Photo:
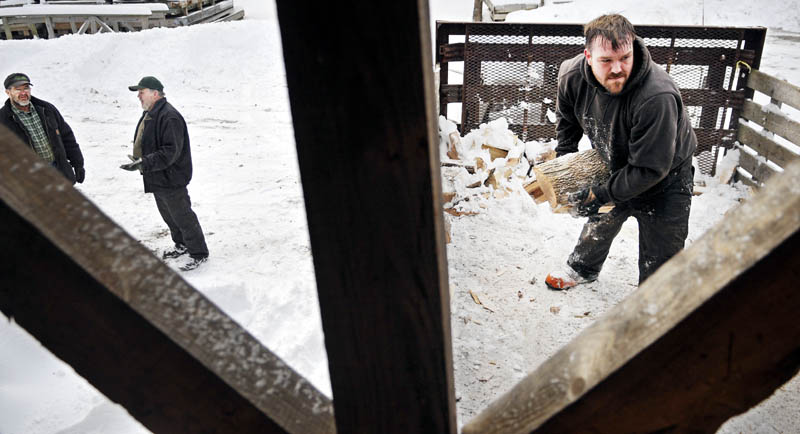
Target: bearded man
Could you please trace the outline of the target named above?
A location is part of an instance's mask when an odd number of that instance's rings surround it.
[[[697,140],[677,87],[666,71],[653,61],[642,39],[636,36],[633,25],[623,16],[614,14],[598,17],[584,26],[585,48],[583,53],[562,63],[559,71],[557,106],[557,156],[577,151],[580,139],[585,134],[609,168],[612,176],[605,182],[573,193],[568,197],[575,217],[589,217],[564,269],[548,274],[546,281],[548,288],[560,290],[596,280],[615,237],[629,216],[637,219],[639,230],[639,284],[683,248],[687,235],[693,185],[692,156],[696,149]],[[615,205],[608,214],[598,214],[599,207],[608,203]]]
[[[4,125],[26,144],[43,160],[56,169],[73,184],[83,182],[85,178],[84,158],[72,130],[54,105],[46,101],[31,96],[31,88],[32,84],[28,75],[21,73],[11,73],[4,81],[4,87],[8,98],[0,111],[0,124]]]

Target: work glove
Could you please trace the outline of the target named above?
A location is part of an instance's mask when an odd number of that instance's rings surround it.
[[[79,167],[75,167],[74,170],[76,181],[78,183],[83,183],[83,182],[85,178],[85,170],[83,167],[77,168]]]
[[[135,158],[129,155],[129,157],[132,161],[129,163],[123,164],[119,167],[122,169],[130,171],[141,170],[142,161],[141,158]]]
[[[611,201],[606,187],[602,186],[593,186],[568,194],[567,199],[568,204],[571,205],[570,213],[574,218],[582,217],[586,217],[597,214],[601,206]]]

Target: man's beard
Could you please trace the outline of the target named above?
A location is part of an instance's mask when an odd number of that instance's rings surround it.
[[[623,74],[610,74],[606,77],[606,81],[605,86],[607,90],[613,94],[617,94],[621,92],[627,82],[627,78],[626,74],[622,73]],[[618,90],[616,87],[618,82],[615,81],[612,85],[612,81],[622,78],[624,80],[620,83]],[[613,84],[614,88],[611,87]]]
[[[25,107],[29,105],[30,103],[30,99],[28,99],[23,101],[19,99],[15,99],[14,102],[19,106]]]

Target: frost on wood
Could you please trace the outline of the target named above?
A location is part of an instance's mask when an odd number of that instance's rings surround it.
[[[0,161],[0,199],[31,224],[89,274],[242,395],[279,425],[291,432],[335,432],[332,402],[201,293],[195,289],[117,225],[75,189],[55,170],[43,170],[39,159],[21,144],[13,144],[8,132],[0,131],[0,147],[7,158]]]
[[[591,149],[582,152],[568,154],[536,166],[533,169],[540,187],[545,197],[553,208],[563,205],[567,205],[567,194],[604,182],[611,176],[609,170],[595,149]]]
[[[555,416],[566,418],[576,415],[563,413],[590,390],[615,375],[619,378],[621,369],[706,305],[719,309],[718,316],[730,318],[731,309],[720,309],[715,301],[726,297],[752,293],[740,279],[782,245],[787,246],[800,227],[800,162],[789,167],[785,173],[772,179],[761,193],[737,208],[730,218],[724,220],[664,265],[636,291],[584,330],[574,339],[463,427],[462,433],[529,433]],[[705,347],[689,344],[681,351],[705,359],[703,352],[728,351],[734,335],[732,324],[721,326],[722,332],[711,330],[697,342],[723,342],[723,347]],[[761,375],[764,371],[764,364],[740,373],[735,380],[722,375],[712,383],[706,383],[692,397],[708,392],[724,394],[733,387],[749,387],[742,376],[746,374]],[[659,401],[648,405],[664,405],[663,414],[653,416],[672,417],[664,423],[680,423],[676,431],[689,431],[702,422],[678,411]],[[671,377],[669,382],[654,378],[653,384],[660,384],[660,393],[672,393],[670,381],[693,382],[698,374],[693,373],[682,378]],[[735,405],[725,400],[725,406],[709,405],[706,411],[729,416],[735,413]],[[580,431],[611,432],[589,426],[593,421],[583,418]],[[758,363],[773,363],[771,370],[779,370],[788,363],[779,358]],[[652,432],[630,425],[618,430],[622,432]],[[783,351],[797,351],[790,334]],[[749,304],[744,304],[738,315],[750,316]],[[752,337],[749,342],[762,348],[761,337]],[[776,303],[793,312],[792,299],[786,303]],[[685,398],[682,409],[694,404],[693,398]],[[744,394],[733,392],[739,406],[748,399],[738,400]],[[594,401],[583,407],[597,412]],[[605,422],[618,423],[620,419],[610,416]],[[746,339],[737,337],[736,345],[745,345]],[[712,362],[708,362],[704,370],[717,369]],[[628,423],[649,423],[631,417]],[[777,279],[776,287],[790,288]],[[648,375],[649,370],[639,370],[638,376]],[[692,357],[675,355],[675,361]],[[685,367],[670,361],[666,366]],[[741,357],[734,365],[745,364]],[[777,268],[787,264],[775,261]],[[660,341],[672,346],[674,341]],[[791,318],[780,314],[775,318]],[[783,276],[784,281],[790,281],[791,277]],[[766,293],[775,288],[766,287]]]

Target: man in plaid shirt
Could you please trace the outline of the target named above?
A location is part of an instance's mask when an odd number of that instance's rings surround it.
[[[71,129],[59,112],[52,104],[31,96],[31,83],[29,77],[22,73],[12,73],[4,81],[5,92],[9,96],[0,111],[0,123],[13,132],[37,154],[45,161],[61,172],[73,185],[75,182],[82,183],[85,177],[84,160],[78,144]]]

